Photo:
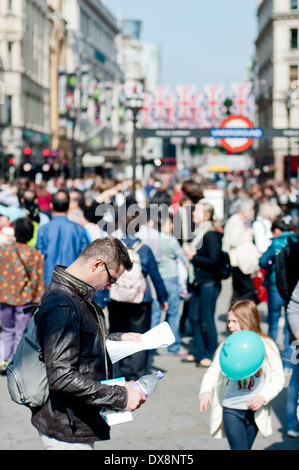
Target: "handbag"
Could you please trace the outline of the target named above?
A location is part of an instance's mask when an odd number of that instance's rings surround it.
[[[265,277],[265,273],[266,275],[265,269],[261,268],[260,268],[258,272],[255,276],[252,277],[257,296],[259,301],[262,302],[267,302],[268,294],[268,290],[266,286],[264,285]]]
[[[230,262],[233,267],[237,267],[246,275],[253,274],[259,270],[259,262],[260,254],[257,249],[253,242],[246,242],[248,243],[241,244],[233,248],[229,252]]]

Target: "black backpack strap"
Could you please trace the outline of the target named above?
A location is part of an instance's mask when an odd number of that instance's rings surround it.
[[[23,313],[26,314],[34,314],[36,313],[40,306],[40,304],[31,304],[33,305],[29,305],[23,308]]]

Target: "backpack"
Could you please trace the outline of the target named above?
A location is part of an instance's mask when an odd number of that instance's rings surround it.
[[[275,262],[276,283],[279,293],[286,303],[288,303],[291,297],[293,291],[299,279],[299,240],[295,240],[291,238],[289,238],[287,245],[283,248],[276,257]]]
[[[127,247],[128,252],[131,260],[133,264],[132,271],[125,271],[115,284],[111,285],[110,290],[110,298],[115,301],[122,302],[137,304],[141,303],[143,300],[146,288],[146,282],[144,277],[142,273],[142,268],[140,258],[138,252],[142,245],[138,240],[132,247]]]
[[[19,404],[34,408],[42,406],[48,398],[49,394],[49,389],[45,363],[41,346],[38,337],[37,314],[38,308],[34,313],[23,333],[22,337],[12,360],[9,364],[7,370],[7,382],[8,390],[13,401]]]
[[[232,272],[232,269],[230,261],[229,255],[227,252],[223,251],[221,251],[221,263],[219,269],[219,276],[221,280],[224,280],[229,278]]]
[[[16,403],[27,406],[31,408],[41,407],[47,400],[49,396],[49,387],[42,347],[39,340],[38,334],[39,326],[37,313],[41,306],[31,306],[24,308],[24,313],[33,312],[33,315],[25,329],[16,351],[7,369],[7,387],[12,400]],[[49,295],[59,295],[62,291],[52,290]],[[71,296],[66,296],[72,304],[75,307]],[[64,299],[67,294],[64,292]]]

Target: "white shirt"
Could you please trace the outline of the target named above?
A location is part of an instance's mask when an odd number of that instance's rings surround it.
[[[222,401],[222,406],[230,408],[245,410],[248,409],[247,402],[252,396],[257,396],[262,388],[263,384],[263,378],[262,373],[258,372],[251,377],[247,379],[237,381],[235,380],[228,380],[226,385],[224,397]]]

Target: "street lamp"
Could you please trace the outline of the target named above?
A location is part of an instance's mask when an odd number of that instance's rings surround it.
[[[138,113],[143,107],[143,98],[138,95],[135,89],[131,96],[127,98],[126,105],[127,109],[131,110],[133,116],[132,120],[133,124],[133,134],[132,145],[133,143],[132,152],[132,196],[135,200],[136,192],[136,176],[137,154],[136,150],[137,130],[136,125],[138,120],[137,117]]]
[[[292,101],[292,97],[291,90],[289,90],[286,97],[286,101],[285,102],[287,111],[288,127],[290,130],[290,112],[293,104]],[[288,137],[288,148],[287,167],[287,173],[288,181],[290,184],[291,174],[292,174],[291,167],[291,160],[292,162],[291,154],[290,137]]]

